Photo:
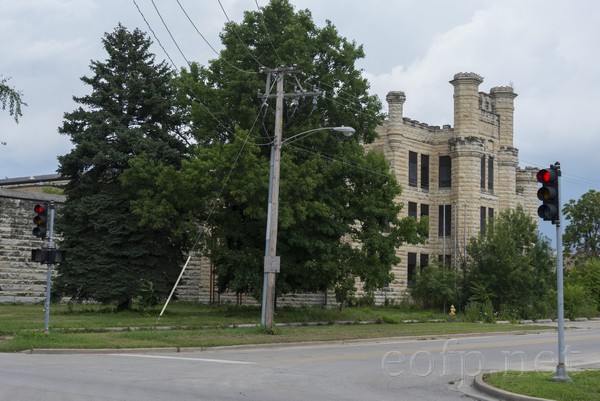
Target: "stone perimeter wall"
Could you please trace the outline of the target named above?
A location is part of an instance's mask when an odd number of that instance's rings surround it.
[[[42,301],[45,297],[47,268],[45,264],[31,262],[31,250],[46,245],[44,241],[32,235],[33,224],[32,220],[34,215],[33,208],[37,203],[45,201],[54,201],[56,205],[56,211],[66,198],[61,195],[53,195],[34,192],[0,189],[0,303],[20,302],[27,303]]]
[[[46,241],[36,238],[32,235],[33,223],[33,208],[39,202],[54,201],[56,212],[65,201],[65,196],[40,193],[31,188],[18,187],[17,190],[0,188],[0,303],[37,303],[45,300],[47,265],[31,261],[31,250],[43,247]],[[215,290],[215,279],[209,259],[196,256],[191,258],[176,292],[178,299],[209,304],[228,304],[259,305],[250,295],[220,294]],[[332,294],[315,293],[317,294],[289,294],[277,298],[278,305],[323,305],[336,300]],[[60,236],[55,239],[60,242]]]

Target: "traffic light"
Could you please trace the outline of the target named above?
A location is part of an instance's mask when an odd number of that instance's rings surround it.
[[[66,251],[64,251],[52,248],[44,248],[40,249],[31,249],[31,261],[48,264],[58,264],[64,262],[66,258]]]
[[[550,221],[554,224],[558,224],[560,216],[559,185],[559,179],[560,171],[559,167],[555,165],[551,165],[549,169],[542,169],[537,172],[537,181],[541,183],[542,187],[538,189],[537,196],[543,203],[538,209],[538,216],[545,221]]]
[[[33,219],[34,227],[32,232],[34,236],[44,239],[46,236],[48,218],[48,203],[42,203],[34,205],[34,211],[35,215]]]

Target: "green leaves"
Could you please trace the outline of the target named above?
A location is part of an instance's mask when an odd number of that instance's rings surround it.
[[[9,114],[14,117],[15,122],[18,123],[21,116],[22,118],[22,106],[28,106],[22,99],[22,95],[23,96],[21,92],[11,87],[7,83],[10,78],[2,78],[0,75],[0,102],[2,106],[2,110],[5,110],[8,105]]]
[[[563,238],[567,252],[582,259],[595,258],[600,258],[600,192],[592,189],[581,196],[579,200],[571,200],[564,206],[563,210],[565,217],[569,220],[569,224],[565,229],[565,233]]]
[[[503,211],[494,221],[485,236],[472,239],[467,249],[470,259],[467,269],[467,275],[465,281],[470,283],[467,293],[467,298],[473,297],[473,301],[482,302],[481,293],[489,293],[496,312],[503,305],[514,306],[525,310],[542,301],[554,284],[554,265],[548,242],[538,237],[535,221],[523,211],[519,204],[514,210]]]
[[[190,190],[203,205],[217,204],[208,223],[211,238],[207,253],[217,264],[220,288],[261,294],[262,260],[264,254],[270,147],[274,132],[274,100],[268,100],[268,108],[256,94],[256,90],[265,88],[265,74],[252,74],[260,66],[296,65],[296,73],[285,77],[285,92],[322,89],[322,96],[297,96],[285,101],[283,115],[283,139],[318,128],[344,125],[356,128],[358,133],[348,140],[336,132],[318,131],[282,147],[279,211],[278,253],[281,257],[281,271],[276,288],[280,292],[313,291],[331,288],[350,295],[344,288],[360,278],[369,292],[391,280],[390,268],[396,262],[395,249],[404,240],[421,242],[422,227],[415,222],[402,223],[397,218],[400,207],[394,201],[401,191],[383,155],[365,153],[360,141],[370,142],[375,136],[375,129],[384,119],[379,100],[367,94],[368,84],[355,67],[356,60],[365,56],[362,48],[342,37],[329,21],[324,27],[316,27],[308,10],[295,11],[288,0],[273,0],[259,12],[247,12],[242,23],[227,23],[222,34],[224,49],[206,68],[193,64],[188,71],[182,71],[178,84],[185,96],[181,108],[188,111],[197,150],[189,165],[182,168],[183,180],[203,189]],[[207,199],[218,193],[218,199]]]

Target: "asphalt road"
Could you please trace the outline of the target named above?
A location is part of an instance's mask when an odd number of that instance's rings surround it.
[[[472,393],[469,384],[473,376],[484,370],[523,369],[553,370],[557,364],[556,332],[540,332],[535,334],[476,336],[440,339],[394,339],[345,343],[262,347],[225,348],[206,351],[90,354],[0,354],[0,400],[88,401],[221,400],[445,400],[467,400],[465,393]],[[566,325],[578,327],[566,331],[567,371],[581,367],[600,367],[600,321]]]

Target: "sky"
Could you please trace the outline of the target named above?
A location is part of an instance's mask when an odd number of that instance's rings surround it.
[[[479,89],[488,93],[491,87],[511,85],[519,96],[515,100],[514,146],[519,148],[519,166],[547,167],[557,161],[561,162],[563,200],[576,199],[591,189],[600,189],[600,177],[591,174],[600,164],[600,50],[600,3],[596,0],[316,0],[290,0],[296,9],[309,9],[318,27],[330,20],[342,36],[364,46],[366,57],[357,63],[372,86],[370,91],[384,101],[388,91],[401,90],[405,92],[404,116],[433,125],[453,124],[453,87],[449,82],[457,72],[475,72],[485,78]],[[179,68],[186,64],[155,10],[156,6],[186,58],[204,65],[217,56],[213,50],[221,50],[219,34],[227,20],[241,22],[244,11],[254,11],[267,4],[267,0],[179,0],[206,40],[196,32],[175,0],[142,0],[0,0],[0,76],[10,79],[8,83],[22,92],[26,106],[18,125],[6,110],[0,112],[0,145],[0,179],[55,173],[58,166],[57,157],[71,150],[69,138],[58,133],[64,113],[73,111],[78,106],[72,98],[90,93],[79,77],[92,75],[89,67],[92,60],[106,60],[101,40],[105,32],[111,32],[120,23],[130,29],[137,28],[149,32],[144,16],[169,55]],[[168,58],[151,35],[155,44],[152,50],[160,60]]]

